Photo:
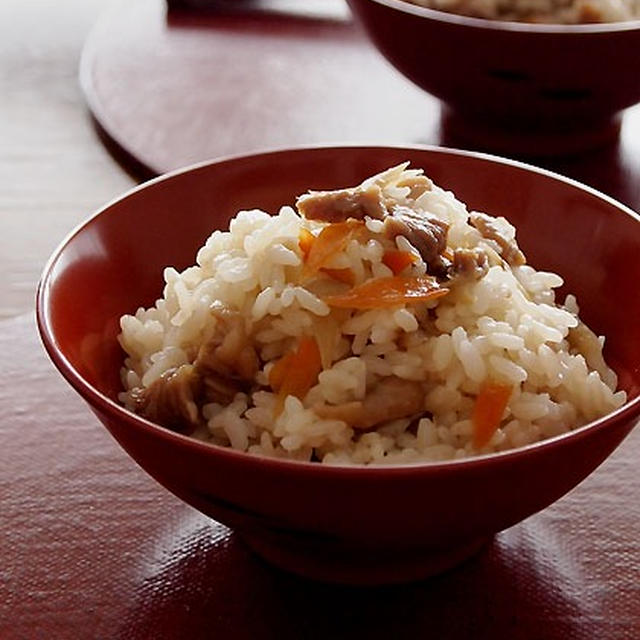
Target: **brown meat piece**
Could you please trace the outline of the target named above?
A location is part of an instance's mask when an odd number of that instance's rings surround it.
[[[518,246],[515,239],[505,236],[496,219],[491,216],[479,212],[475,212],[470,215],[469,221],[481,234],[484,238],[495,241],[498,244],[502,258],[511,266],[520,266],[526,263],[526,258]]]
[[[441,255],[446,247],[448,228],[448,224],[424,212],[415,211],[407,207],[398,206],[394,209],[392,214],[384,219],[384,231],[387,237],[393,240],[399,235],[403,236],[417,249],[425,263],[437,269],[441,267]]]
[[[474,279],[480,279],[486,274],[489,268],[489,261],[486,253],[480,249],[472,249],[458,248],[453,252],[452,270],[455,275],[465,278]]]
[[[432,272],[444,271],[443,262],[440,256],[446,246],[448,227],[446,223],[424,212],[418,212],[409,207],[396,204],[395,200],[384,195],[383,187],[388,184],[398,188],[409,188],[408,201],[414,201],[432,187],[431,181],[423,175],[409,175],[394,183],[392,175],[399,168],[393,168],[366,181],[360,186],[339,190],[310,192],[298,198],[297,207],[301,215],[307,218],[331,223],[340,222],[350,218],[363,220],[365,216],[384,221],[384,233],[392,240],[402,234],[418,251],[425,262],[433,268]]]
[[[409,193],[407,197],[410,200],[415,200],[428,191],[432,189],[433,184],[429,178],[422,174],[408,176],[398,181],[394,186],[401,188],[409,188]]]
[[[362,220],[366,216],[376,219],[383,219],[388,213],[381,187],[373,183],[365,187],[361,186],[333,191],[313,191],[299,197],[296,203],[297,208],[301,215],[308,219],[324,221],[329,223],[340,222],[350,218]]]
[[[422,413],[424,409],[424,391],[420,383],[392,376],[384,379],[368,393],[362,401],[355,401],[339,405],[321,405],[314,407],[316,414],[323,419],[329,419],[342,420],[355,429],[366,430],[370,429],[381,423]]]
[[[385,196],[384,187],[389,186],[400,188],[408,188],[409,192],[406,197],[410,200],[414,200],[433,187],[429,178],[421,174],[401,173],[403,165],[399,165],[370,178],[360,185],[355,187],[331,191],[312,191],[299,197],[296,204],[299,211],[305,218],[333,223],[343,221],[349,218],[362,220],[366,216],[376,219],[385,219],[397,202],[392,198]]]
[[[259,368],[259,359],[252,343],[246,320],[239,312],[231,310],[220,303],[214,303],[210,310],[216,321],[214,335],[200,349],[195,360],[194,365],[199,374],[205,376],[216,373],[232,379],[247,380],[252,380]]]
[[[135,405],[135,411],[151,421],[176,431],[190,433],[199,424],[199,412],[196,400],[200,394],[201,382],[192,365],[186,364],[167,370],[147,388],[137,388],[131,391],[131,395]]]
[[[252,344],[245,318],[239,312],[231,310],[219,303],[214,303],[210,309],[216,320],[214,335],[202,345],[194,361],[194,368],[197,374],[202,379],[204,402],[230,403],[237,393],[247,390],[259,368],[259,358]]]
[[[206,402],[229,404],[238,392],[248,391],[260,365],[258,356],[252,344],[245,320],[239,313],[218,304],[211,307],[211,312],[216,318],[215,334],[201,346],[193,363],[168,370],[146,389],[139,388],[132,391],[136,412],[153,421],[177,431],[192,431],[200,422],[199,407]]]

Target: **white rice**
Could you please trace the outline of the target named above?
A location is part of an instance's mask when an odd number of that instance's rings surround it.
[[[570,342],[569,333],[579,325],[577,302],[570,295],[564,305],[556,304],[554,290],[563,283],[559,275],[497,261],[480,280],[469,279],[452,286],[449,294],[435,301],[398,305],[392,309],[344,310],[331,308],[301,277],[305,258],[298,242],[303,227],[317,234],[327,223],[306,220],[288,205],[273,216],[257,210],[238,212],[227,231],[215,230],[197,254],[196,264],[181,273],[167,267],[163,294],[153,307],[122,317],[120,341],[127,355],[122,374],[124,389],[120,400],[134,410],[134,393],[150,386],[166,372],[191,361],[217,321],[210,309],[213,302],[241,312],[261,361],[250,392],[239,392],[227,407],[213,402],[197,408],[200,423],[193,436],[254,454],[338,464],[380,464],[446,460],[511,449],[563,433],[611,412],[626,401],[625,391],[616,391],[616,375],[603,364],[595,370]],[[320,418],[314,407],[361,401],[377,382],[391,376],[423,385],[424,405],[421,414],[390,420],[367,430],[355,429],[344,420]],[[496,257],[495,242],[485,239],[469,222],[469,211],[453,195],[435,186],[413,202],[408,201],[408,190],[396,187],[401,178],[422,173],[400,167],[390,171],[385,195],[449,223],[448,248],[479,248]],[[382,260],[388,249],[408,250],[416,257],[406,273],[422,276],[428,268],[405,236],[386,238],[380,220],[366,219],[367,237],[354,239],[330,261],[332,269],[350,268],[358,283],[392,274]],[[315,336],[323,357],[323,369],[303,399],[290,395],[281,403],[269,384],[269,374],[275,363],[292,350],[301,336]],[[474,447],[473,411],[478,396],[488,379],[513,388],[498,427],[483,447]],[[505,219],[498,220],[506,234],[514,231]],[[594,338],[598,355],[604,341]]]
[[[620,22],[640,19],[640,0],[406,0],[410,3],[447,12],[487,19],[541,23],[572,24],[602,22]]]

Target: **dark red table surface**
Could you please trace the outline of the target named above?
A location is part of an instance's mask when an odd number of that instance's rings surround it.
[[[474,559],[446,574],[418,584],[372,589],[358,589],[311,583],[276,571],[252,555],[229,529],[198,514],[156,484],[129,459],[49,363],[39,342],[32,316],[34,280],[49,246],[96,206],[132,183],[107,156],[89,128],[75,89],[78,50],[71,46],[90,12],[84,0],[73,0],[76,13],[11,1],[0,7],[0,84],[7,99],[0,101],[0,214],[0,264],[5,274],[0,305],[0,480],[0,639],[169,638],[532,638],[637,639],[640,635],[640,433],[637,428],[612,457],[574,491],[549,508],[501,534]],[[119,4],[99,22],[87,44],[97,99],[95,115],[139,177],[208,157],[272,146],[333,142],[444,142],[437,103],[395,74],[348,21],[289,21],[271,16],[182,17],[167,21],[161,0]],[[620,143],[583,157],[544,160],[556,169],[580,178],[640,210],[640,111],[626,113]]]
[[[253,556],[227,528],[198,514],[161,488],[129,459],[78,397],[55,372],[40,347],[30,315],[3,322],[0,343],[4,364],[0,371],[0,406],[3,412],[0,457],[0,493],[2,500],[0,559],[0,639],[37,638],[418,638],[541,638],[634,639],[640,635],[640,478],[637,472],[640,432],[636,430],[607,462],[574,491],[549,508],[499,535],[481,554],[447,574],[417,584],[371,589],[357,589],[309,582],[278,572]]]

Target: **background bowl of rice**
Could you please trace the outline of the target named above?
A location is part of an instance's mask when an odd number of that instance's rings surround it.
[[[233,528],[253,550],[279,567],[318,579],[371,584],[417,579],[447,569],[477,551],[493,535],[551,504],[579,483],[607,457],[631,430],[640,415],[640,298],[635,294],[640,276],[640,218],[624,206],[580,184],[528,166],[468,152],[421,147],[326,147],[286,150],[220,160],[186,169],[144,184],[98,211],[64,241],[45,269],[38,294],[37,315],[42,340],[55,365],[131,457],[155,479],[190,505]],[[127,411],[118,401],[123,354],[117,340],[120,317],[142,305],[151,305],[162,290],[162,271],[169,263],[180,269],[193,263],[194,254],[215,227],[224,229],[237,210],[258,207],[272,213],[309,189],[329,189],[352,185],[377,172],[406,160],[475,209],[506,216],[518,229],[519,242],[533,266],[562,274],[567,290],[577,295],[583,320],[606,339],[605,355],[629,401],[616,412],[569,433],[510,451],[454,461],[392,466],[325,465],[264,457],[202,442],[156,425]]]
[[[597,24],[532,24],[475,18],[422,7],[402,0],[348,0],[350,7],[379,51],[403,74],[421,88],[444,102],[449,135],[484,149],[514,154],[550,154],[582,151],[615,138],[619,130],[620,111],[640,101],[640,75],[638,71],[640,44],[640,20]]]

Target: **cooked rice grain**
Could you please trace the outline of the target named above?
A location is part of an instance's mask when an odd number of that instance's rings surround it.
[[[328,223],[305,219],[288,205],[272,216],[257,210],[239,212],[226,231],[215,230],[197,254],[196,264],[181,273],[170,267],[164,270],[165,288],[155,306],[122,317],[120,341],[127,355],[122,372],[122,402],[132,410],[140,409],[136,399],[182,365],[194,365],[201,348],[220,329],[222,320],[211,310],[222,308],[237,313],[258,359],[258,371],[248,385],[238,389],[231,403],[203,402],[192,436],[254,454],[338,464],[397,464],[454,459],[518,447],[574,429],[621,406],[627,400],[624,391],[616,391],[616,375],[602,363],[602,340],[585,332],[591,354],[583,354],[572,342],[572,333],[579,325],[577,302],[570,295],[563,305],[556,302],[554,290],[562,284],[562,277],[525,266],[512,266],[500,258],[500,246],[469,223],[469,211],[453,195],[434,185],[415,198],[407,185],[422,173],[402,166],[375,177],[389,207],[407,207],[448,224],[446,255],[458,249],[478,249],[489,257],[490,266],[481,278],[460,278],[446,283],[450,293],[434,301],[398,304],[389,309],[336,309],[322,298],[350,286],[319,272],[311,281],[303,276],[305,257],[299,241],[302,228],[317,236]],[[403,273],[421,277],[431,268],[405,236],[386,237],[384,221],[365,217],[364,232],[353,237],[325,263],[328,270],[349,270],[353,285],[394,274],[382,259],[391,250],[411,253],[413,260]],[[336,408],[369,401],[379,382],[396,378],[421,387],[425,399],[421,412],[403,417],[390,416],[369,429],[355,429],[345,419],[320,417],[318,407]],[[303,396],[278,397],[271,378],[276,363],[293,352],[303,336],[314,336],[321,358],[321,372]],[[512,389],[505,411],[488,443],[475,448],[473,415],[476,399],[488,381]],[[512,236],[513,228],[503,219],[495,223]]]

